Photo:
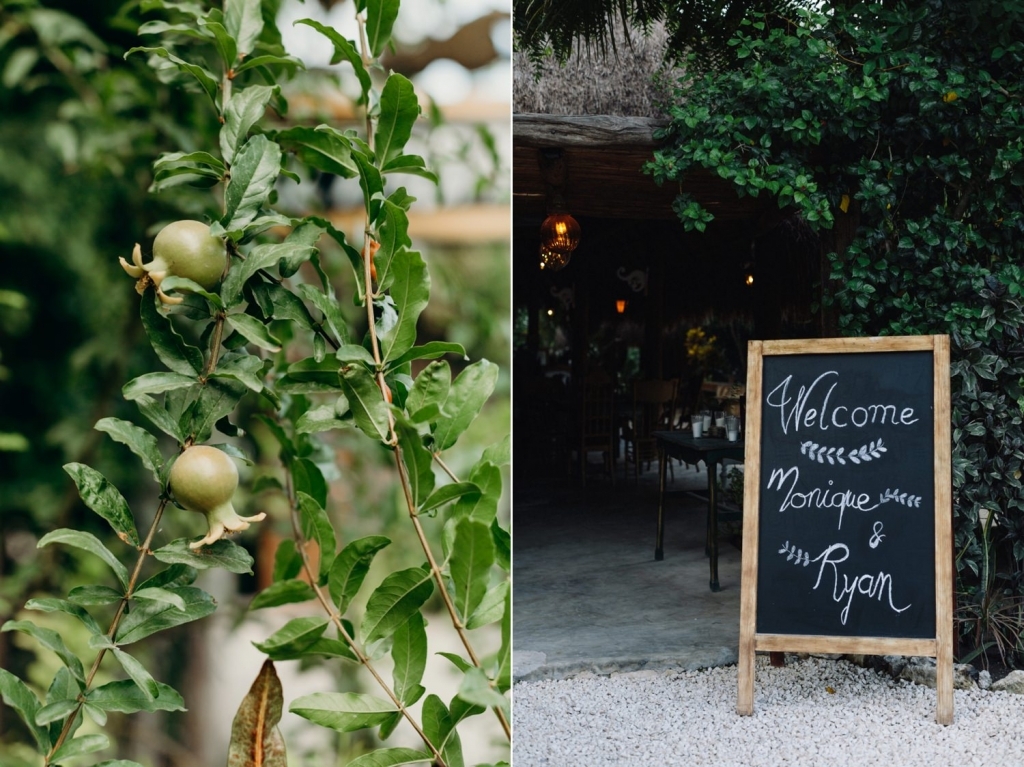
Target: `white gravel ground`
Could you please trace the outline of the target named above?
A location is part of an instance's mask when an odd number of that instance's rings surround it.
[[[756,668],[754,716],[736,715],[736,666],[686,672],[639,672],[517,684],[514,688],[513,767],[629,767],[712,765],[716,767],[777,767],[781,765],[822,765],[906,767],[1017,767],[1024,764],[1024,695],[979,690],[954,691],[954,725],[944,726],[935,723],[935,690],[840,661],[813,658],[788,660],[785,668],[773,668],[759,655]]]

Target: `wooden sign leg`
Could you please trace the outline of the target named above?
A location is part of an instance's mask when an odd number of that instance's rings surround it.
[[[936,669],[937,709],[936,720],[940,725],[953,725],[954,717],[953,686],[953,668],[952,645],[951,641],[943,641],[944,637],[940,637],[937,648]]]
[[[755,656],[753,636],[745,636],[741,635],[738,660],[738,690],[737,713],[746,716],[753,714],[754,694],[754,666]]]

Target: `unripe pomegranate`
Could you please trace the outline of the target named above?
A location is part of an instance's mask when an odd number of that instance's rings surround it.
[[[251,522],[263,521],[265,513],[247,517],[240,516],[235,512],[231,500],[238,483],[238,473],[234,463],[224,452],[210,446],[198,445],[187,448],[177,459],[170,472],[169,486],[177,502],[186,509],[205,514],[207,518],[209,529],[205,538],[189,544],[191,549],[197,549],[221,539],[226,533],[247,529]]]
[[[143,265],[140,245],[136,244],[133,253],[134,266],[121,257],[119,261],[127,273],[140,280],[136,288],[142,293],[150,282],[156,286],[159,296],[164,303],[180,303],[184,299],[168,297],[159,287],[166,276],[177,276],[192,280],[208,291],[216,285],[227,266],[227,255],[224,243],[221,239],[210,234],[209,226],[202,222],[193,220],[180,220],[167,225],[156,236],[153,246],[153,261]]]

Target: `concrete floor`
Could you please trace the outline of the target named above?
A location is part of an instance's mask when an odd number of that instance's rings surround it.
[[[513,492],[513,681],[566,678],[586,671],[599,674],[643,669],[698,668],[736,663],[739,631],[740,551],[722,535],[720,539],[719,571],[721,592],[710,592],[708,559],[704,555],[706,502],[687,496],[672,499],[666,512],[664,560],[654,561],[658,490],[656,463],[637,482],[622,480],[621,466],[614,486],[604,477],[589,479],[585,488],[564,478],[547,480],[516,476]],[[707,478],[701,463],[700,471],[675,464],[671,490],[706,491]]]

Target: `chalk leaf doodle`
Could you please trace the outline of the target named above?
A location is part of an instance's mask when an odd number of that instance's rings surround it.
[[[900,489],[888,489],[881,494],[879,504],[883,504],[892,501],[910,507],[919,508],[921,503],[922,497],[906,493],[900,493]]]
[[[812,441],[806,441],[800,444],[800,452],[812,461],[823,464],[827,461],[831,465],[846,465],[847,461],[857,464],[868,462],[881,457],[888,449],[884,447],[882,438],[848,451],[842,447],[837,448],[821,445]]]
[[[792,561],[796,565],[808,566],[810,562],[809,552],[806,552],[794,546],[787,540],[779,550],[779,554],[788,554],[786,561]]]

